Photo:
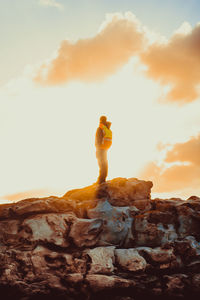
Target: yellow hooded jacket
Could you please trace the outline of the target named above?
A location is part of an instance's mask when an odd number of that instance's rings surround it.
[[[100,147],[100,149],[109,149],[112,144],[112,131],[105,126],[104,124],[100,123],[99,127],[102,129],[103,133],[103,139],[102,143]]]

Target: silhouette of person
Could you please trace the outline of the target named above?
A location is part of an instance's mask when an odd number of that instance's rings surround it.
[[[96,151],[96,155],[99,167],[99,176],[96,183],[100,184],[104,182],[105,182],[108,172],[108,167],[107,152],[110,147],[112,143],[112,131],[110,130],[111,122],[107,122],[107,117],[105,116],[101,116],[100,119],[99,127],[97,128],[95,140]]]

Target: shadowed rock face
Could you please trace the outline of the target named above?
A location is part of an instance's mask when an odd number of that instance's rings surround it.
[[[199,298],[200,294],[200,198],[193,196],[186,201],[177,198],[169,199],[151,199],[150,195],[152,183],[134,179],[117,178],[99,186],[95,184],[87,188],[69,191],[62,197],[34,198],[21,201],[17,203],[0,206],[0,294],[3,299],[108,299],[120,300],[145,299],[176,299],[194,297]]]

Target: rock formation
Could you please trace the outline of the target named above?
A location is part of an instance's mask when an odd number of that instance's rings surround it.
[[[152,183],[136,179],[117,178],[99,186],[95,184],[86,188],[69,191],[62,197],[55,197],[26,199],[16,203],[0,205],[0,291],[1,299],[21,299],[25,300],[34,299],[111,299],[115,300],[160,299],[188,299],[192,297],[198,299],[200,295],[200,198],[193,196],[185,201],[177,198],[165,199],[151,199],[151,191]]]

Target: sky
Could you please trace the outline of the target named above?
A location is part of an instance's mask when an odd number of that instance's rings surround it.
[[[93,184],[98,177],[98,167],[95,155],[94,139],[100,116],[105,114],[112,123],[113,144],[108,154],[109,162],[109,170],[108,179],[119,177],[135,177],[140,179],[153,181],[152,197],[168,198],[179,197],[186,199],[192,195],[200,195],[200,114],[200,2],[196,0],[169,0],[165,1],[151,0],[108,0],[1,0],[0,5],[0,32],[1,40],[0,63],[0,141],[0,203],[15,201],[25,198],[52,195],[60,196],[70,189]]]

